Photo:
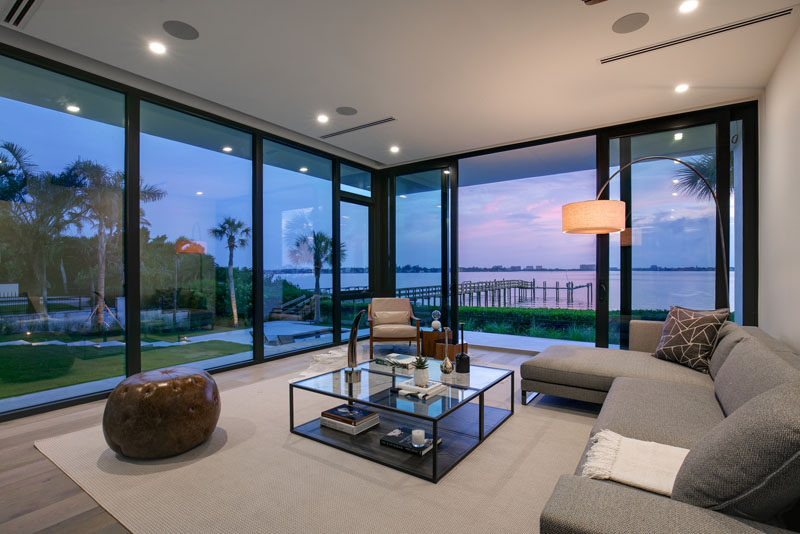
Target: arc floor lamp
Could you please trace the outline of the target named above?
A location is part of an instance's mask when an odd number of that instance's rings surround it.
[[[673,161],[688,168],[698,176],[709,190],[715,205],[719,230],[718,234],[720,239],[723,265],[728,266],[727,253],[727,247],[724,241],[724,231],[720,207],[716,192],[708,180],[692,165],[682,160],[666,156],[646,156],[634,160],[621,167],[608,178],[601,188],[594,200],[582,201],[569,203],[562,206],[562,232],[570,234],[607,234],[626,231],[626,202],[619,200],[605,200],[600,198],[610,182],[616,176],[633,165],[642,161],[661,160]],[[725,275],[725,302],[729,304],[729,290],[728,273]]]

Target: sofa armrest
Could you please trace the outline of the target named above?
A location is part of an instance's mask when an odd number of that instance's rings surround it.
[[[540,533],[545,534],[576,534],[580,533],[609,534],[643,532],[650,534],[693,533],[702,532],[706,534],[737,533],[791,533],[785,529],[733,517],[708,509],[698,507],[655,494],[619,484],[570,475],[563,475],[558,482],[540,517]]]
[[[664,325],[664,321],[631,320],[629,330],[629,350],[653,353],[656,349],[660,340]]]

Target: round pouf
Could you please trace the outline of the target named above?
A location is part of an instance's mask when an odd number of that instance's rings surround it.
[[[108,398],[103,417],[103,430],[106,442],[112,450],[126,457],[145,459],[169,457],[188,451],[207,440],[214,430],[220,414],[221,404],[218,388],[212,377],[206,371],[185,367],[179,367],[143,372],[129,377],[116,386]]]

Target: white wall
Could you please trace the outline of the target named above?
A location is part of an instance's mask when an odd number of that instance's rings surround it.
[[[767,86],[761,105],[759,195],[759,327],[800,351],[800,30],[790,43]]]

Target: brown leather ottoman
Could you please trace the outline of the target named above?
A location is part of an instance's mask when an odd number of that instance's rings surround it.
[[[119,384],[109,396],[103,416],[103,430],[106,441],[111,449],[121,455],[133,458],[147,459],[169,457],[185,452],[204,442],[213,432],[219,417],[221,406],[218,388],[212,377],[206,371],[185,367],[178,367],[144,372],[130,376]]]

